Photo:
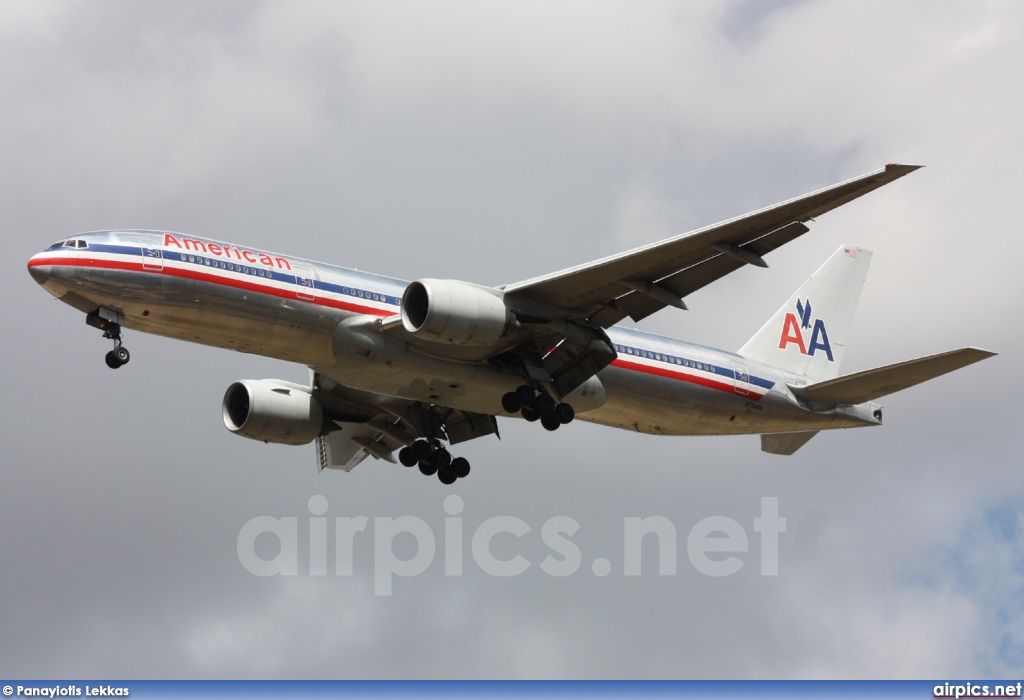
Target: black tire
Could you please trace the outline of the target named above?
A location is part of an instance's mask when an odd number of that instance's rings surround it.
[[[410,447],[404,447],[399,452],[399,460],[402,465],[406,467],[412,467],[417,465],[418,458],[414,450]]]
[[[572,422],[575,416],[575,412],[572,406],[566,403],[561,403],[556,408],[554,414],[557,419],[564,425]]]
[[[462,457],[457,457],[452,461],[450,469],[455,472],[455,473],[458,478],[465,478],[470,472],[470,464],[468,460]]]
[[[522,411],[522,417],[528,422],[535,422],[540,418],[540,414],[535,410],[531,408],[523,406]]]
[[[432,455],[430,461],[440,470],[448,468],[451,464],[452,458],[451,454],[443,447],[436,450]]]
[[[502,396],[501,404],[504,411],[510,414],[514,414],[520,411],[521,404],[515,392],[508,392]]]
[[[456,473],[449,466],[448,468],[442,469],[437,472],[437,476],[441,483],[448,485],[454,484],[458,477]]]
[[[112,369],[116,369],[122,366],[122,365],[117,359],[113,351],[109,351],[105,356],[105,362],[108,367]]]
[[[127,364],[130,359],[130,354],[128,350],[123,346],[119,346],[112,351],[117,361],[122,365]]]
[[[533,388],[527,385],[521,385],[514,392],[517,399],[518,399],[521,406],[533,407],[532,406],[536,397],[536,393]]]
[[[413,443],[412,449],[414,453],[420,461],[429,459],[432,451],[429,443],[425,440],[418,440]]]
[[[549,431],[555,431],[561,426],[561,422],[553,415],[549,414],[541,417],[541,422],[544,428]]]
[[[431,476],[437,473],[437,468],[432,462],[426,461],[419,461],[419,469],[421,473],[427,476]]]
[[[545,393],[537,396],[533,406],[542,416],[551,414],[555,409],[557,405],[554,399],[549,395]]]

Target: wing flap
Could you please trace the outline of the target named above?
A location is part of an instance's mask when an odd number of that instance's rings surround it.
[[[985,359],[997,353],[969,347],[865,371],[805,386],[789,387],[795,395],[805,400],[830,404],[860,404],[897,392]]]
[[[697,264],[657,281],[658,286],[682,298],[727,275],[750,263],[741,256],[722,254],[712,245],[714,255]],[[605,306],[589,320],[603,327],[614,325],[628,316],[638,322],[668,305],[648,295],[634,291],[615,300],[614,304]],[[756,258],[760,258],[809,231],[808,227],[799,222],[792,222],[738,249],[753,254]]]

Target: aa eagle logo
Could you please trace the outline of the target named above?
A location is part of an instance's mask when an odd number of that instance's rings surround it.
[[[798,298],[796,304],[796,314],[788,312],[785,316],[779,347],[784,350],[792,344],[796,345],[802,355],[814,356],[818,350],[823,350],[829,362],[834,362],[833,353],[823,319],[814,319],[812,328],[812,307],[809,299],[802,301]],[[805,342],[804,330],[811,330],[809,343]]]

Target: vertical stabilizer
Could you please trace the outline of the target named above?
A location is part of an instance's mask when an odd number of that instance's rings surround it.
[[[803,375],[814,381],[837,378],[856,309],[866,276],[872,253],[865,249],[845,245],[840,247],[738,352],[745,357]]]

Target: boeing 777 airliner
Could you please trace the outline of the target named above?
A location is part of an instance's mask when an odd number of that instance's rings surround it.
[[[874,400],[991,356],[991,352],[970,347],[841,377],[839,370],[872,252],[852,245],[842,245],[738,352],[718,350],[615,325],[627,318],[638,321],[667,306],[686,310],[686,296],[745,265],[767,267],[764,256],[808,231],[806,223],[919,167],[891,164],[877,171],[734,219],[579,266],[495,288],[458,280],[424,279],[409,282],[170,231],[118,230],[85,233],[62,239],[28,261],[29,274],[50,293],[86,315],[86,321],[115,343],[105,362],[116,369],[130,361],[121,333],[123,327],[300,363],[311,368],[310,386],[271,379],[237,381],[227,388],[221,411],[229,431],[252,439],[292,445],[315,443],[318,467],[350,470],[367,456],[400,463],[450,484],[470,473],[467,459],[452,456],[446,446],[498,432],[497,416],[519,416],[552,431],[575,419],[657,435],[760,434],[764,452],[791,455],[821,430],[882,424],[882,409]]]

